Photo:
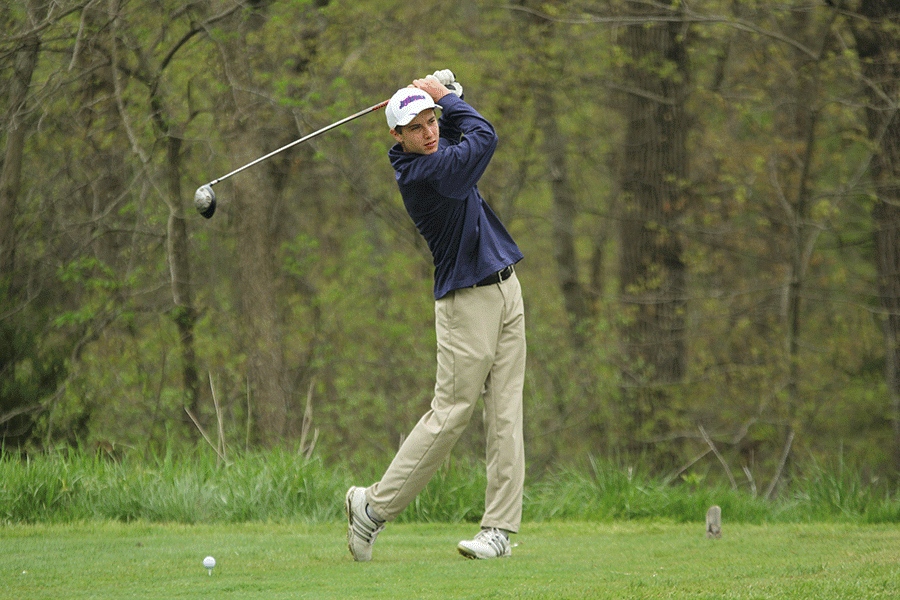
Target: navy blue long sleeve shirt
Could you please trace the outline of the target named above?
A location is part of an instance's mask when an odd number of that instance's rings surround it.
[[[522,259],[522,253],[499,219],[480,195],[477,184],[489,163],[497,144],[497,137],[492,125],[462,99],[451,93],[437,101],[441,108],[439,149],[431,155],[404,152],[399,142],[389,150],[389,156],[406,210],[429,246],[434,260],[434,298],[440,299],[453,290],[472,286],[486,277]]]

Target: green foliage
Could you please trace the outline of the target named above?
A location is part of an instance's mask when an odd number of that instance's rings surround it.
[[[26,305],[15,312],[14,318],[0,319],[0,414],[4,417],[0,425],[0,442],[12,445],[26,444],[33,440],[36,432],[35,424],[45,409],[44,400],[54,393],[67,374],[67,360],[72,340],[62,335],[45,335],[47,331],[54,331],[55,327],[50,322],[49,307],[37,305]],[[10,298],[0,290],[0,298]],[[9,306],[14,303],[1,302],[0,305]]]
[[[245,451],[258,397],[252,383],[254,340],[244,332],[249,308],[236,266],[250,251],[275,268],[273,282],[259,297],[274,298],[273,347],[264,349],[286,366],[278,377],[288,406],[283,448],[297,446],[309,390],[320,461],[365,470],[383,466],[431,399],[435,366],[430,256],[403,209],[385,153],[391,143],[382,114],[368,115],[218,185],[221,211],[208,223],[193,214],[189,191],[255,156],[384,99],[414,78],[443,67],[455,70],[471,102],[494,123],[501,142],[479,189],[516,238],[527,257],[518,267],[527,306],[529,358],[526,392],[526,436],[532,470],[559,478],[559,492],[593,519],[676,513],[646,480],[639,488],[615,474],[577,476],[565,470],[592,457],[626,456],[634,447],[653,448],[659,458],[645,476],[730,486],[731,472],[750,495],[778,477],[788,432],[795,434],[790,460],[828,461],[839,439],[850,463],[871,465],[859,491],[897,476],[886,382],[872,231],[872,193],[863,179],[872,150],[859,107],[859,69],[842,16],[767,2],[694,2],[690,10],[716,17],[684,28],[692,69],[686,101],[691,118],[689,180],[676,182],[690,197],[677,221],[652,226],[678,236],[688,273],[684,333],[687,374],[669,385],[649,424],[629,435],[630,392],[660,392],[630,376],[646,366],[623,358],[619,334],[634,321],[617,295],[622,247],[621,182],[624,125],[615,105],[625,97],[620,74],[630,61],[615,1],[586,8],[545,2],[515,7],[464,1],[425,7],[408,3],[340,0],[254,3],[254,8],[166,2],[127,3],[52,14],[38,27],[18,4],[5,11],[0,65],[11,68],[21,35],[37,30],[43,43],[27,109],[23,193],[16,206],[15,294],[4,298],[0,312],[0,416],[7,431],[22,431],[23,445],[54,447],[111,443],[148,457],[196,439],[196,428],[185,416],[182,340],[170,317],[185,308],[174,303],[167,245],[170,214],[187,216],[192,295],[199,315],[193,337],[204,388],[197,416],[214,433],[220,423],[228,449]],[[594,310],[590,322],[578,325],[587,343],[574,345],[553,259],[553,173],[545,162],[534,99],[536,89],[550,89],[579,213],[571,225],[576,241],[578,275]],[[207,479],[187,477],[149,509],[128,508],[128,496],[153,493],[154,475],[143,473],[129,490],[107,490],[119,519],[165,518],[192,496],[206,497]],[[479,503],[429,501],[414,508],[416,517],[471,521]],[[263,210],[266,248],[253,248],[240,234],[245,208]],[[484,445],[477,419],[456,450],[455,459],[477,464]],[[40,505],[61,504],[73,488],[68,482],[22,495]],[[786,305],[799,272],[800,324],[792,351]],[[451,469],[441,482],[465,497],[479,486]],[[546,514],[554,514],[539,485],[529,495]],[[668,70],[672,62],[647,56],[642,67]],[[262,500],[250,473],[241,493]],[[619,490],[602,505],[593,497],[598,488]],[[9,417],[28,405],[41,409],[32,416]],[[812,129],[803,129],[804,107],[812,108]],[[291,507],[260,508],[277,519]],[[173,182],[185,189],[184,198],[169,197]],[[726,472],[709,448],[712,443],[728,465]],[[251,518],[235,508],[228,519]]]

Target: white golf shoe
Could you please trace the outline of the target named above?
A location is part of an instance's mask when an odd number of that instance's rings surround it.
[[[498,529],[494,528],[483,529],[471,540],[459,541],[457,548],[460,554],[470,559],[485,559],[506,557],[511,555],[511,545],[506,535]]]
[[[371,561],[372,555],[372,547],[378,534],[384,529],[385,525],[383,521],[379,522],[370,518],[366,510],[367,503],[366,499],[365,488],[359,487],[352,487],[347,491],[345,504],[348,521],[348,547],[354,559],[359,562]]]

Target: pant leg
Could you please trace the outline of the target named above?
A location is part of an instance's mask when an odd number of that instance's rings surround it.
[[[467,426],[493,364],[504,306],[498,285],[455,290],[435,303],[435,315],[437,346],[437,374],[431,409],[421,418],[404,442],[380,481],[367,488],[367,499],[375,513],[386,520],[392,520],[412,502],[444,461]]]
[[[484,417],[486,436],[486,453],[487,485],[485,493],[485,511],[481,525],[517,532],[521,523],[525,467],[523,432],[523,392],[526,357],[526,348],[524,306],[519,283],[515,274],[499,286],[503,295],[504,305],[495,356],[484,398]]]

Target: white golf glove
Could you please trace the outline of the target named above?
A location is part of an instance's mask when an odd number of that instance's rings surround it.
[[[444,69],[433,72],[435,73],[429,77],[436,79],[442,84],[446,86],[451,83],[455,83],[455,77],[453,73],[450,69]]]
[[[461,97],[463,94],[463,87],[455,80],[455,76],[450,69],[437,70],[432,74],[426,76],[426,79],[432,79],[436,80],[452,92]]]

